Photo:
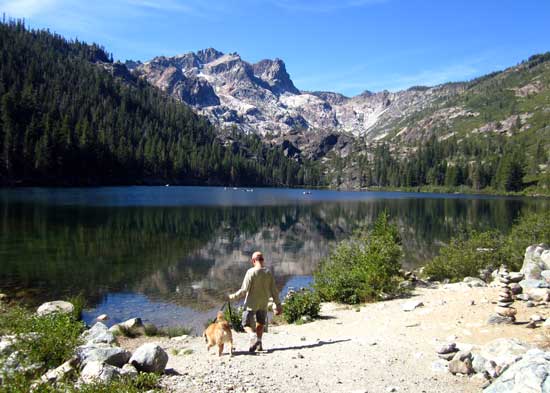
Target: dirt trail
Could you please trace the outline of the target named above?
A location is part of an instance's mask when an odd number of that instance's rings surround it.
[[[451,284],[432,289],[417,289],[411,299],[400,299],[354,307],[323,303],[322,319],[303,325],[271,326],[263,341],[267,352],[251,355],[246,350],[249,338],[244,334],[234,334],[236,351],[232,359],[226,354],[219,359],[212,349],[208,354],[202,337],[190,337],[183,341],[146,338],[123,341],[123,346],[132,349],[147,341],[157,341],[170,355],[168,366],[174,374],[163,377],[163,384],[169,392],[331,392],[412,392],[417,393],[480,392],[480,384],[466,376],[454,376],[447,372],[435,370],[432,365],[437,359],[435,348],[448,341],[479,346],[499,337],[515,337],[525,341],[541,343],[545,340],[542,328],[531,330],[521,324],[492,326],[485,323],[495,307],[491,302],[497,298],[498,288],[470,288],[462,284]],[[527,309],[524,302],[516,302],[518,322],[528,321],[530,315],[537,313],[545,317],[550,316],[550,310],[543,306]],[[411,300],[423,302],[424,306],[407,313],[401,309],[402,304]]]

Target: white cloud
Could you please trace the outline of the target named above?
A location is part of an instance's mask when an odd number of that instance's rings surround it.
[[[21,18],[28,18],[48,11],[56,7],[60,1],[58,0],[0,0],[0,11],[10,17]]]

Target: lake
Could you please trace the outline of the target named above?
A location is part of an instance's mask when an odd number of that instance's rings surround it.
[[[99,314],[106,313],[111,316],[110,324],[136,316],[159,325],[183,325],[195,327],[196,333],[222,304],[224,294],[238,289],[253,250],[262,250],[281,290],[307,285],[316,266],[338,242],[349,237],[354,231],[371,223],[381,211],[387,210],[398,225],[403,237],[404,265],[409,268],[421,265],[435,255],[440,247],[463,228],[508,230],[520,211],[548,211],[549,200],[545,199],[388,192],[349,192],[261,188],[252,189],[213,187],[104,187],[100,188],[28,188],[0,189],[0,292],[7,292],[34,304],[82,293],[89,303],[83,317],[88,324]]]

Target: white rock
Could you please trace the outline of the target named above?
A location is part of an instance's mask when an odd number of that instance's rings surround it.
[[[84,332],[81,336],[84,341],[85,341],[87,345],[103,343],[112,344],[116,342],[116,340],[112,332],[111,333],[105,324],[98,322],[92,326],[92,328]]]
[[[115,379],[119,378],[121,374],[120,370],[116,367],[102,363],[103,362],[94,361],[86,364],[81,373],[80,377],[82,382],[87,384],[94,383],[107,383]]]
[[[47,302],[38,307],[37,314],[40,316],[48,315],[52,313],[72,313],[74,310],[74,306],[72,303],[65,301],[50,301],[52,302]]]
[[[96,319],[96,320],[101,321],[105,321],[109,319],[108,315],[106,314],[103,314],[99,315]]]
[[[142,318],[133,318],[119,324],[122,328],[132,336],[145,335],[145,328],[141,319]]]
[[[135,351],[130,360],[129,363],[135,366],[138,371],[147,372],[156,372],[160,373],[164,372],[165,367],[168,361],[168,355],[160,346],[154,343],[148,343],[141,346]]]

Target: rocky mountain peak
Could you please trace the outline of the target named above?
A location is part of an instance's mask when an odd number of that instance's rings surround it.
[[[265,59],[253,65],[254,75],[268,84],[273,92],[277,94],[281,94],[287,92],[294,94],[299,94],[298,90],[294,85],[286,69],[285,63],[280,59],[277,58],[273,60]]]
[[[217,50],[213,48],[208,48],[200,50],[196,53],[196,57],[200,60],[200,62],[204,64],[209,63],[215,60],[216,60],[224,55],[224,53]]]

